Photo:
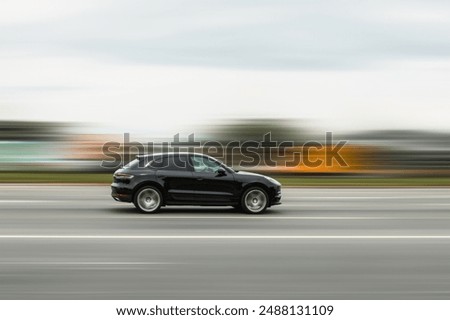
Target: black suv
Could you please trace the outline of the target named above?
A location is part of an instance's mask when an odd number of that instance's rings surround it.
[[[279,204],[281,199],[281,184],[272,178],[258,174],[233,170],[214,158],[206,155],[195,153],[163,153],[139,156],[128,164],[114,173],[114,180],[111,186],[113,198],[118,201],[133,202],[137,209],[145,213],[152,213],[158,211],[162,205],[196,205],[219,206],[231,206],[249,213],[261,213],[268,207]]]

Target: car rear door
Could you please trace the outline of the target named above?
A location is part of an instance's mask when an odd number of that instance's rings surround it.
[[[165,201],[168,203],[190,203],[195,201],[196,193],[192,186],[194,180],[193,175],[193,169],[189,163],[187,155],[180,154],[182,155],[167,155],[155,160],[148,165],[156,169],[156,177],[163,186],[165,190]]]

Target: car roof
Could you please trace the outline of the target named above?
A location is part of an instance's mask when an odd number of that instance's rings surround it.
[[[136,158],[140,158],[155,157],[163,156],[168,155],[192,155],[205,156],[209,157],[208,155],[200,153],[190,152],[165,152],[163,153],[157,153],[149,154],[137,155]]]

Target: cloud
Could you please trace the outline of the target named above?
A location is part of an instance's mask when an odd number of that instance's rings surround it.
[[[394,4],[390,1],[270,1],[207,1],[157,0],[151,1],[131,0],[126,2],[112,1],[97,3],[98,7],[73,12],[66,17],[67,10],[62,10],[59,16],[30,23],[8,26],[8,32],[0,34],[0,41],[7,49],[20,48],[29,52],[43,52],[114,59],[129,63],[260,69],[349,69],[369,67],[393,60],[450,56],[450,6],[442,1],[398,1]]]
[[[0,6],[0,119],[82,121],[100,121],[118,128],[140,128],[144,130],[171,125],[175,128],[210,119],[229,117],[285,117],[319,119],[328,129],[373,128],[425,128],[448,129],[449,112],[448,108],[450,75],[450,3],[437,0],[422,1],[354,0],[333,1],[317,0],[292,1],[244,0],[96,0],[92,1],[41,0],[38,7],[30,0],[19,0],[13,3],[8,0],[6,12],[4,1]],[[159,119],[154,125],[155,113]]]
[[[76,1],[70,0],[2,0],[0,4],[0,26],[10,26],[24,24],[32,24],[39,22],[55,19],[60,19],[64,17],[80,14],[95,8],[101,3],[100,0],[80,0]]]
[[[31,58],[27,57],[7,60],[0,59],[0,118],[4,120],[18,120],[100,122],[126,132],[160,130],[172,134],[181,128],[189,130],[196,124],[229,117],[268,118],[288,117],[293,118],[319,119],[326,130],[346,130],[382,128],[423,129],[448,130],[449,113],[448,109],[450,74],[450,60],[425,62],[417,61],[387,66],[376,70],[299,71],[259,70],[213,68],[125,65],[79,59]]]

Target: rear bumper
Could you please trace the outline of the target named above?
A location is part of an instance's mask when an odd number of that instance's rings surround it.
[[[129,189],[121,188],[115,186],[111,186],[111,195],[114,200],[124,202],[132,202],[132,195]]]

